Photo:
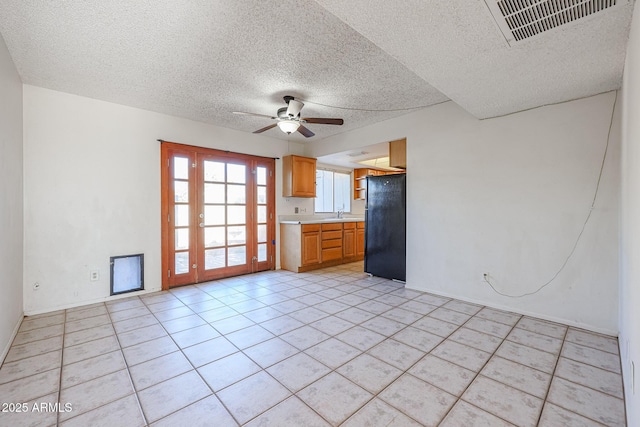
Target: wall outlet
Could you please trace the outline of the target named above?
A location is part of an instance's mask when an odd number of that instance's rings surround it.
[[[98,281],[99,279],[99,270],[94,270],[90,272],[90,280],[93,281]]]
[[[299,212],[299,207],[295,207],[294,210],[294,211],[297,215]]]

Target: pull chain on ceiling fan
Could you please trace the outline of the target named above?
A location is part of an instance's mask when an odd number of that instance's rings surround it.
[[[279,109],[276,116],[271,116],[259,114],[242,112],[232,112],[235,114],[262,117],[278,121],[275,123],[255,131],[252,133],[261,133],[278,126],[284,133],[289,134],[297,131],[308,138],[316,135],[304,125],[305,123],[318,124],[343,125],[344,120],[340,118],[314,118],[300,117],[300,113],[304,105],[302,102],[296,100],[291,96],[284,96],[284,100],[287,106]]]

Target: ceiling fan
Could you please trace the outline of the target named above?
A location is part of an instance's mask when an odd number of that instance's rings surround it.
[[[259,114],[242,112],[233,112],[234,114],[255,116],[268,118],[278,122],[252,132],[256,134],[264,132],[277,126],[286,134],[290,134],[297,131],[308,138],[316,135],[304,125],[305,123],[318,124],[343,125],[344,120],[340,118],[318,118],[300,117],[300,111],[304,105],[302,102],[295,100],[293,96],[284,96],[284,100],[288,107],[279,108],[276,116],[271,116]]]

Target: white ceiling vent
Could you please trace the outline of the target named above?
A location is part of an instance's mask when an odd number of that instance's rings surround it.
[[[485,0],[496,22],[509,44],[533,37],[558,27],[567,25],[575,21],[621,5],[627,4],[629,0]]]

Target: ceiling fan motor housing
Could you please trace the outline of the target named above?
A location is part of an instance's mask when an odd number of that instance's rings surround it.
[[[305,105],[301,102],[296,100],[291,96],[285,96],[284,99],[288,106],[287,105],[286,113],[289,118],[294,118],[299,117],[301,109]]]
[[[286,119],[288,118],[287,111],[288,107],[283,107],[277,110],[277,117],[281,119]]]

